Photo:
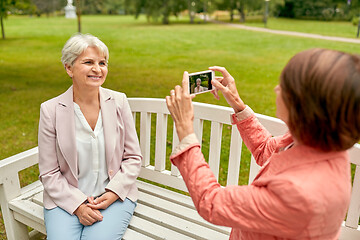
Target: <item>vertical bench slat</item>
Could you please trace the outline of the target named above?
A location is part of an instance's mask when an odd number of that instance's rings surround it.
[[[249,179],[248,184],[251,184],[259,171],[261,167],[256,163],[255,159],[252,154],[251,157],[251,161],[250,166]]]
[[[229,158],[228,170],[227,181],[227,185],[238,185],[240,168],[241,156],[242,144],[242,140],[238,131],[237,127],[234,125],[232,126],[231,135],[230,149]]]
[[[132,112],[134,123],[135,127],[136,125],[136,112]]]
[[[218,181],[219,174],[220,160],[221,148],[222,132],[222,128],[223,124],[218,122],[211,122],[211,130],[209,152],[209,165],[215,176]]]
[[[172,146],[172,150],[176,149],[175,148],[179,143],[179,142],[176,130],[175,123],[173,123],[173,131]],[[176,177],[180,175],[180,173],[178,169],[175,165],[171,164],[171,174],[172,176],[176,176]]]
[[[156,126],[156,132],[155,153],[155,170],[157,171],[161,171],[165,170],[166,158],[166,147],[167,127],[167,114],[162,114],[158,113],[157,115]]]
[[[146,166],[150,165],[150,146],[151,126],[151,113],[147,112],[141,112],[140,127],[140,142],[141,152],[143,156],[143,159],[142,166]]]
[[[202,143],[203,129],[203,124],[204,120],[200,119],[194,119],[194,131],[199,141],[201,147]]]
[[[352,189],[351,199],[349,207],[345,224],[348,228],[349,227],[356,229],[358,228],[358,225],[360,213],[360,166],[358,165],[357,164],[355,171],[355,172]]]

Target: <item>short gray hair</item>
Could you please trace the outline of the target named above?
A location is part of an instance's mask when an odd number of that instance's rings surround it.
[[[65,64],[72,66],[79,55],[80,55],[89,47],[96,47],[105,57],[106,62],[108,62],[109,56],[109,52],[107,46],[100,40],[96,37],[90,34],[83,34],[79,33],[71,37],[65,44],[62,50],[62,55],[61,60],[64,66],[65,66]]]

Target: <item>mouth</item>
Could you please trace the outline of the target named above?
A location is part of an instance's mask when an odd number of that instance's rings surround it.
[[[102,76],[91,75],[87,75],[89,76],[87,77],[95,80],[98,80],[102,78]]]

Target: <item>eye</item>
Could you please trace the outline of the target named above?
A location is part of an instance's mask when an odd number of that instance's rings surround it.
[[[92,61],[88,60],[83,63],[85,64],[92,64]]]
[[[102,66],[106,66],[106,62],[100,62],[99,65]]]

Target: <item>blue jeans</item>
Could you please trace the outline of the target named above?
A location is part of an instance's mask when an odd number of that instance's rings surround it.
[[[95,223],[93,225],[87,226],[82,225],[76,215],[71,215],[60,207],[57,207],[53,209],[44,209],[44,217],[48,240],[96,240],[102,239],[105,240],[121,240],[128,226],[136,206],[136,203],[126,198],[124,202],[117,200],[106,209],[100,211],[103,216],[103,220]]]

